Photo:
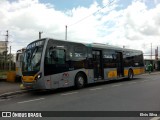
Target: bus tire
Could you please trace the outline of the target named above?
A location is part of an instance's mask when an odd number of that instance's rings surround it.
[[[78,73],[75,78],[75,87],[78,89],[83,88],[85,84],[85,78],[83,74],[82,73]]]
[[[130,69],[128,73],[128,79],[131,80],[133,79],[134,73],[133,75],[133,70]]]

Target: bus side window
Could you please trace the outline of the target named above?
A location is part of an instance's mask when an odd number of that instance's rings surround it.
[[[50,59],[52,64],[65,64],[65,50],[61,49],[50,49],[49,54],[49,55],[51,59]]]
[[[94,51],[92,51],[93,60],[95,61],[96,59],[96,52]]]
[[[53,47],[50,47],[47,51],[45,58],[45,63],[48,64],[55,64],[54,55]]]
[[[65,64],[65,50],[61,49],[57,49],[59,50],[56,50],[56,62],[59,64]]]

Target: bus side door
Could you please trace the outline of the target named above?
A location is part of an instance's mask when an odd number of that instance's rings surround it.
[[[96,80],[103,79],[103,73],[102,60],[102,51],[100,50],[94,50],[92,51],[93,59],[93,65],[94,73],[94,77]]]
[[[117,73],[117,77],[124,77],[124,70],[123,57],[123,53],[121,52],[117,52],[117,57],[116,58],[118,59],[116,59]]]

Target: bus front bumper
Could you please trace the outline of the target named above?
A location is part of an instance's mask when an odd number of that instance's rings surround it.
[[[36,89],[36,84],[34,82],[30,83],[26,82],[23,82],[23,86],[27,89]]]

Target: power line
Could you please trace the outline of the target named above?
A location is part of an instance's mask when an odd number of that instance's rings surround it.
[[[97,14],[98,13],[103,9],[110,5],[114,2],[114,0],[112,1],[108,1],[110,2],[106,5],[102,7],[98,10],[91,14],[83,18],[72,24],[68,25],[69,27],[77,24],[86,19],[94,14]]]

